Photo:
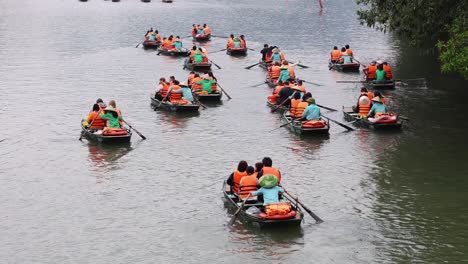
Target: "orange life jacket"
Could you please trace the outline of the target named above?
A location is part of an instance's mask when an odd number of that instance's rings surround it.
[[[284,88],[284,86],[280,86],[278,84],[273,92],[273,95],[278,95],[282,88]]]
[[[213,92],[216,91],[217,91],[217,83],[213,83],[211,87]],[[211,77],[210,76],[210,80],[215,81],[215,79]]]
[[[278,79],[280,75],[281,69],[279,66],[275,65],[271,66],[269,70],[270,78],[273,79]]]
[[[246,48],[246,41],[242,39],[240,39],[241,45],[242,48]]]
[[[287,67],[290,74],[290,78],[295,78],[295,72],[293,68],[293,67],[288,64]]]
[[[188,79],[188,84],[189,86],[192,85],[192,84],[195,74],[189,74]]]
[[[272,58],[272,52],[270,51],[271,52],[267,52],[265,56],[265,62],[271,62],[272,61],[271,56]]]
[[[182,93],[175,93],[172,91],[177,91],[181,89],[182,88],[178,85],[172,85],[171,87],[172,89],[170,95],[170,101],[173,102],[178,101],[182,99]]]
[[[231,38],[229,38],[227,42],[227,47],[229,48],[233,48],[234,46],[234,40]]]
[[[169,90],[169,85],[167,83],[163,82],[163,84],[161,85],[163,85],[161,93],[162,98],[165,98],[167,96],[168,88]]]
[[[197,34],[197,30],[198,31],[196,26],[194,27],[192,27],[192,36],[195,36]]]
[[[201,84],[197,84],[197,82],[204,80],[200,77],[194,77],[192,81],[192,87],[191,87],[193,91],[197,90],[202,89],[202,85]]]
[[[367,78],[371,79],[375,79],[376,78],[376,74],[377,66],[373,65],[369,65],[367,71]]]
[[[293,117],[297,118],[302,117],[302,115],[306,107],[307,108],[309,106],[308,102],[301,101],[296,107],[296,109]]]
[[[383,68],[386,72],[386,78],[391,79],[393,78],[393,76],[392,72],[391,67],[387,65],[383,65]]]
[[[257,189],[257,181],[256,174],[251,174],[253,175],[247,175],[241,178],[239,186],[239,196],[242,198],[244,198],[248,196],[250,192],[258,190]]]
[[[371,100],[369,99],[367,104],[365,104],[359,103],[359,111],[358,115],[361,116],[367,116],[370,110],[371,106]]]
[[[296,109],[298,105],[302,100],[300,99],[292,99],[290,105],[290,114],[291,116],[295,116]]]
[[[284,61],[285,59],[284,53],[280,52],[280,57],[281,61]]]
[[[233,184],[232,188],[233,192],[237,194],[239,190],[239,187],[241,179],[245,176],[247,176],[247,172],[246,171],[242,172],[240,172],[237,170],[234,171],[233,180]]]
[[[295,86],[294,89],[298,90],[305,94],[306,92],[306,90],[304,86]]]
[[[156,34],[155,40],[157,41],[161,41],[161,37],[160,34]]]
[[[362,93],[360,94],[366,95],[367,95],[367,96],[369,99],[370,100],[374,97],[374,93],[370,91],[366,93]]]
[[[210,35],[211,34],[211,30],[209,26],[207,26],[204,28],[205,34],[206,35]]]
[[[353,51],[351,49],[347,49],[346,51],[348,54],[348,55],[352,57],[353,55]]]
[[[106,120],[100,118],[99,113],[100,112],[92,111],[94,112],[90,112],[87,119],[91,121],[89,122],[91,130],[92,129],[103,129],[106,125]]]
[[[332,61],[336,61],[340,59],[339,58],[341,57],[341,52],[338,50],[332,50],[331,53],[331,59]]]
[[[262,170],[263,172],[262,176],[265,175],[270,174],[276,176],[278,180],[278,184],[280,184],[281,178],[281,174],[278,169],[277,169],[273,167],[268,167],[264,166]]]

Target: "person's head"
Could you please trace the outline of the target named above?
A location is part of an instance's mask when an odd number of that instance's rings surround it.
[[[189,75],[195,74],[195,72],[194,71],[190,71]]]
[[[204,29],[207,25],[208,24],[203,24]]]
[[[336,46],[335,45],[333,49],[335,50],[338,50],[338,47]]]
[[[367,88],[363,87],[361,89],[361,93],[367,93],[368,92]]]
[[[155,33],[158,34],[159,33],[158,30],[155,30]]]
[[[176,39],[180,39],[180,37],[178,36],[176,36]]]
[[[175,77],[174,76],[170,76],[169,79],[170,82],[174,82],[175,81]]]
[[[200,77],[200,76],[197,72],[194,76],[195,78]]]
[[[269,157],[264,157],[262,160],[263,165],[266,167],[271,167],[272,165],[272,159]]]
[[[278,81],[277,84],[279,86],[283,86],[284,85],[283,81]]]
[[[175,80],[172,82],[176,85],[179,85],[181,83],[177,80]]]
[[[215,78],[214,77],[213,72],[208,72],[207,74],[211,77]]]
[[[174,36],[171,36],[167,39],[170,40],[172,41],[173,37]]]
[[[287,80],[283,82],[285,86],[289,86],[290,82]]]
[[[286,60],[285,60],[281,63],[284,65],[288,65],[288,61]]]
[[[116,104],[115,100],[111,100],[109,103],[109,105],[115,108],[116,108]]]
[[[192,27],[195,27],[197,25],[193,24],[192,23]]]
[[[166,40],[168,39],[165,37],[163,37],[163,41]]]
[[[264,44],[264,48],[268,48],[270,46],[268,44]]]
[[[299,100],[301,97],[300,93],[296,92],[294,95],[294,99]]]
[[[350,47],[347,43],[345,46],[346,49],[349,49]]]
[[[303,101],[306,101],[313,96],[312,95],[310,92],[307,92],[303,97]]]
[[[254,167],[252,166],[248,166],[246,170],[248,175],[252,175],[255,171]]]
[[[150,29],[151,33],[153,30],[152,26]]]
[[[92,111],[97,112],[101,109],[100,108],[98,104],[97,103],[93,105]]]
[[[262,164],[264,163],[258,162],[255,164],[255,168],[256,172],[257,172],[261,171],[264,165]]]
[[[243,39],[244,39],[245,36],[244,35],[240,35],[240,38]]]
[[[377,62],[374,60],[375,61],[371,61],[370,65],[374,66],[374,64],[375,66]]]
[[[383,70],[383,64],[378,64],[377,67],[378,70]]]
[[[346,48],[344,47],[342,47],[341,51],[344,52],[346,52]]]
[[[240,172],[245,172],[248,166],[247,162],[243,160],[241,160],[238,165],[237,170]]]
[[[297,84],[300,86],[304,85],[303,84],[303,81],[302,80],[298,80]]]
[[[275,66],[279,66],[282,64],[280,62],[276,61],[274,63]]]
[[[311,96],[308,100],[308,103],[311,104],[315,104],[316,103],[314,98],[312,97]]]
[[[234,35],[232,34],[230,34],[230,38],[234,38]]]
[[[378,97],[382,98],[383,97],[380,91],[375,91],[374,94],[375,97]]]
[[[103,100],[100,98],[99,97],[96,101],[97,104],[102,103],[103,103]]]
[[[200,52],[203,52],[203,49],[200,47],[198,48]]]
[[[385,61],[384,60],[383,65],[387,65],[389,64]]]

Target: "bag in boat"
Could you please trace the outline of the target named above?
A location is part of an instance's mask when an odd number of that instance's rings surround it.
[[[258,207],[254,206],[250,206],[252,207],[249,207],[246,211],[247,214],[252,215],[258,215],[262,212],[261,211]]]
[[[279,203],[272,203],[265,205],[265,213],[261,213],[260,212],[259,217],[267,220],[276,220],[287,219],[292,218],[296,216],[296,211],[292,210],[292,205],[288,202],[281,202]]]
[[[260,187],[261,186],[265,188],[272,188],[278,185],[278,178],[275,176],[271,174],[269,174],[262,176],[259,180]]]
[[[102,133],[102,135],[107,136],[114,136],[127,135],[127,130],[119,128],[106,128]]]
[[[374,118],[368,118],[368,121],[372,123],[393,123],[397,122],[397,118],[394,114],[390,113],[377,113]]]
[[[302,128],[321,128],[325,127],[325,121],[321,120],[309,120],[311,121],[306,121],[302,122]]]

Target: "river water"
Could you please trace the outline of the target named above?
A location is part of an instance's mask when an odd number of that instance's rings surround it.
[[[317,1],[226,1],[177,0],[172,4],[123,0],[119,3],[94,0],[85,3],[69,0],[2,0],[0,4],[0,116],[4,126],[0,138],[0,258],[3,263],[370,263],[468,263],[468,208],[466,203],[468,166],[465,108],[467,95],[466,83],[454,77],[440,75],[437,63],[432,56],[407,47],[391,36],[360,25],[355,15],[357,7],[351,0],[326,1],[324,12],[319,12]],[[333,123],[328,138],[300,138],[284,128],[273,130],[282,124],[279,115],[270,113],[264,102],[271,91],[265,86],[249,87],[263,82],[265,72],[257,66],[248,71],[243,68],[258,61],[260,48],[265,43],[278,45],[290,60],[299,61],[311,68],[295,70],[299,77],[324,86],[306,85],[320,104],[339,109],[355,102],[360,87],[353,84],[337,84],[336,80],[358,80],[360,75],[328,71],[327,60],[331,46],[350,44],[359,60],[366,63],[375,58],[385,58],[393,67],[397,78],[427,78],[426,84],[411,84],[386,93],[391,109],[410,118],[401,132],[383,133],[361,129],[349,133]],[[244,58],[231,58],[221,51],[209,57],[223,68],[214,72],[219,82],[233,98],[193,116],[175,115],[152,110],[149,97],[160,77],[173,75],[184,81],[189,73],[181,69],[183,60],[164,57],[135,47],[149,27],[158,28],[163,35],[189,35],[192,23],[209,23],[215,35],[245,34],[250,48],[257,50]],[[221,183],[242,158],[253,164],[265,156],[270,156],[284,174],[283,184],[326,222],[317,226],[308,214],[300,228],[271,230],[258,228],[239,221],[232,227],[226,226],[233,213],[222,201]],[[107,101],[115,98],[126,120],[149,139],[143,141],[135,133],[129,146],[107,147],[79,140],[81,121],[98,96]],[[226,39],[216,38],[204,45],[209,51],[224,49]],[[343,121],[341,112],[329,112],[328,117]],[[187,38],[184,45],[192,46]]]

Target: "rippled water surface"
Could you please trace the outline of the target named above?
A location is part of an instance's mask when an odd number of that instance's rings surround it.
[[[0,5],[0,115],[3,125],[0,141],[0,256],[2,263],[376,263],[455,263],[468,261],[468,209],[466,205],[468,161],[465,113],[467,83],[439,74],[436,62],[428,55],[422,55],[389,36],[360,25],[355,16],[357,7],[352,0],[327,1],[321,13],[315,1],[226,1],[177,0],[172,4],[123,0],[119,3],[91,0],[86,3],[69,0],[2,0]],[[250,87],[263,82],[265,72],[257,66],[248,71],[243,68],[258,61],[260,49],[264,43],[277,44],[289,59],[311,67],[296,70],[299,77],[324,86],[307,85],[319,103],[337,109],[355,102],[360,87],[353,84],[337,84],[336,80],[358,80],[360,75],[328,71],[327,60],[331,46],[350,44],[359,60],[366,63],[375,58],[385,58],[392,65],[397,78],[427,78],[426,85],[412,84],[386,93],[391,108],[409,118],[402,132],[382,133],[360,129],[350,133],[333,124],[328,138],[302,138],[283,128],[274,130],[282,124],[278,114],[271,114],[264,101],[271,91],[265,86]],[[183,60],[164,57],[135,47],[149,27],[158,28],[163,35],[190,35],[191,23],[209,23],[216,35],[245,34],[252,50],[246,58],[231,58],[221,51],[209,57],[223,68],[214,72],[219,82],[233,98],[193,116],[177,115],[152,110],[149,97],[160,77],[173,75],[184,81],[189,74],[181,68]],[[308,215],[300,228],[265,230],[239,221],[232,227],[226,226],[233,212],[222,200],[221,183],[242,158],[253,164],[265,156],[270,156],[284,174],[283,184],[326,222],[317,226]],[[114,98],[128,121],[149,139],[142,141],[135,133],[129,145],[113,147],[78,141],[81,121],[98,96],[108,101]],[[226,39],[216,38],[204,45],[210,52],[224,49]],[[330,117],[343,121],[341,112],[329,112]],[[184,39],[184,46],[192,46],[190,39]]]

